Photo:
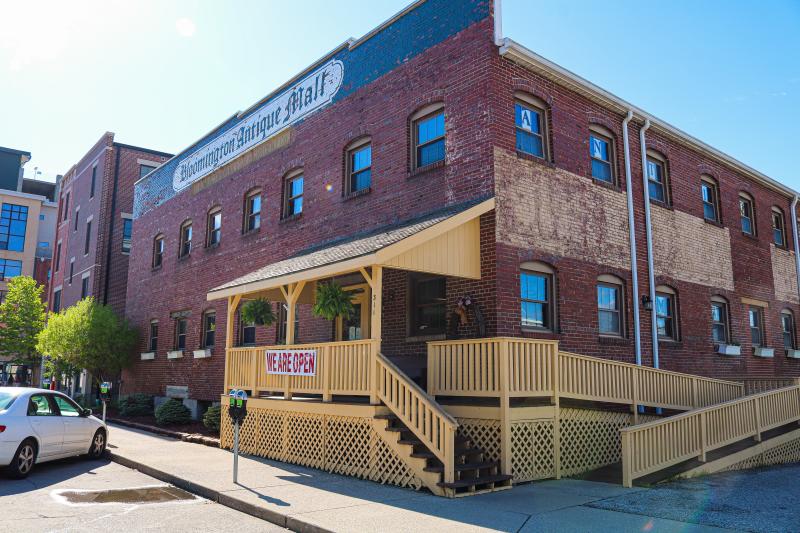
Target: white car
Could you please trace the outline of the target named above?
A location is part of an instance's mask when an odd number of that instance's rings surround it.
[[[20,479],[26,477],[32,470],[35,464],[84,454],[93,459],[101,458],[105,450],[107,439],[107,427],[102,421],[91,415],[91,411],[81,407],[66,395],[55,391],[32,388],[0,387],[0,467],[5,467],[11,477]]]

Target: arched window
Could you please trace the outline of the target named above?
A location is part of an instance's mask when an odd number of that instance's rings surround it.
[[[756,230],[755,205],[753,198],[748,194],[743,192],[739,194],[740,219],[742,232],[747,235],[754,236],[757,234]]]
[[[773,205],[771,214],[772,220],[773,243],[777,246],[783,248],[787,248],[784,213],[779,207]]]
[[[349,144],[345,151],[345,185],[343,194],[348,195],[357,193],[368,190],[371,186],[372,180],[371,165],[372,167],[372,156],[371,139],[368,137],[362,137]]]
[[[254,231],[260,228],[261,212],[261,189],[253,189],[246,194],[244,198],[243,221],[243,233]]]
[[[154,238],[153,243],[153,248],[152,267],[156,269],[161,267],[163,262],[164,248],[164,234],[159,234]]]
[[[591,167],[591,173],[593,178],[607,183],[616,184],[615,145],[613,133],[605,127],[594,124],[590,126],[589,143],[589,152]]]
[[[657,323],[658,337],[665,340],[678,340],[679,336],[678,332],[677,295],[675,290],[670,287],[661,285],[657,287],[655,306],[654,310]]]
[[[722,344],[726,344],[730,343],[730,318],[728,301],[723,297],[715,295],[711,297],[711,311],[712,333],[712,339],[714,343]]]
[[[303,212],[304,178],[303,169],[297,169],[288,173],[284,178],[284,210],[283,217],[287,218],[299,215]]]
[[[790,309],[784,309],[781,313],[781,318],[783,342],[785,350],[794,350],[796,347],[795,323],[793,313]]]
[[[625,301],[623,281],[618,277],[611,275],[600,275],[597,281],[598,330],[601,336],[613,336],[620,337],[624,336],[624,303]]]
[[[648,192],[650,200],[665,204],[669,204],[669,180],[667,160],[665,156],[653,150],[648,149],[646,160],[647,164]]]
[[[211,247],[219,245],[221,238],[221,222],[222,220],[221,207],[213,207],[208,213],[207,216],[206,247]]]
[[[555,270],[545,263],[537,262],[526,262],[521,264],[520,269],[521,324],[523,328],[545,331],[555,331],[556,314],[555,281]]]
[[[703,207],[703,215],[705,220],[719,223],[721,221],[720,212],[719,189],[717,181],[712,177],[708,175],[701,175],[701,195]]]
[[[411,115],[410,119],[412,136],[411,140],[412,152],[412,168],[417,169],[436,164],[444,161],[446,152],[445,147],[445,135],[446,129],[444,104],[440,102],[425,106]]]
[[[550,149],[549,144],[547,106],[542,100],[527,93],[521,92],[515,92],[514,96],[515,104],[514,108],[515,118],[516,150],[546,160],[550,160]]]
[[[184,257],[188,256],[191,252],[192,244],[192,223],[190,219],[181,224],[180,231],[180,238],[179,257]]]

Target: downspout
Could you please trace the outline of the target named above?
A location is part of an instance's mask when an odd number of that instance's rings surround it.
[[[496,46],[503,46],[502,25],[502,6],[501,4],[502,0],[494,0],[494,7],[493,11],[494,19],[494,41]]]
[[[651,216],[649,192],[649,186],[647,174],[647,161],[645,133],[651,126],[649,119],[646,119],[644,124],[640,131],[640,143],[642,166],[642,173],[645,217],[647,254],[647,259],[649,283],[649,296],[651,308],[651,332],[652,342],[653,368],[659,368],[659,357],[658,334],[656,315],[656,286],[654,272],[653,258],[652,235]]]
[[[793,240],[795,255],[796,276],[797,278],[798,295],[800,298],[800,247],[798,241],[797,205],[800,198],[796,194],[791,205],[791,213],[793,236]]]
[[[631,174],[629,137],[628,130],[628,126],[634,115],[632,110],[629,110],[627,115],[623,122],[623,140],[628,218],[631,265],[633,309],[633,321],[636,365],[641,365],[641,337],[639,299],[638,265],[636,239],[634,221],[635,223],[632,179]]]

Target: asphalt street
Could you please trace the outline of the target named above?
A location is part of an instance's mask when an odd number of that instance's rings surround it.
[[[164,503],[133,504],[129,503],[69,503],[66,497],[75,491],[88,491],[94,497],[94,491],[104,491],[99,495],[112,494],[128,495],[131,491],[105,493],[120,489],[139,489],[143,487],[166,486],[162,482],[139,472],[105,460],[96,461],[77,458],[38,465],[28,479],[19,481],[0,476],[0,529],[3,533],[30,532],[85,532],[112,531],[116,533],[152,531],[189,532],[268,532],[287,531],[274,525],[215,503],[187,494],[185,500],[173,499]]]

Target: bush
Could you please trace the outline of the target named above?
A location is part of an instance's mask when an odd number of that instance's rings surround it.
[[[189,409],[183,405],[181,401],[176,399],[170,399],[158,407],[155,412],[155,416],[157,424],[162,426],[171,425],[188,424],[191,420],[191,415]]]
[[[220,431],[221,421],[221,406],[213,406],[207,409],[203,417],[203,423],[205,427],[216,432]]]
[[[119,411],[122,416],[148,416],[153,414],[153,397],[149,395],[140,393],[136,393],[125,398],[119,401]]]

